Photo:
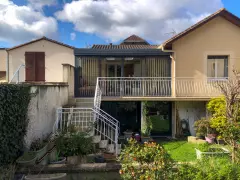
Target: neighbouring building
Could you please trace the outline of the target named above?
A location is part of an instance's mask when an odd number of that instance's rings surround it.
[[[5,48],[0,48],[0,82],[5,82],[6,80],[6,74],[7,62],[6,64],[7,60],[7,52]]]
[[[14,82],[18,81],[21,82],[64,82],[64,74],[63,65],[69,65],[74,66],[74,60],[73,47],[45,37],[35,40],[7,49],[9,56],[8,63],[8,67],[9,81]],[[15,73],[19,70],[19,76]],[[21,68],[20,67],[21,65],[25,65]]]

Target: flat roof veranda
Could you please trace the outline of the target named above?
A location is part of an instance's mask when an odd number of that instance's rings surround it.
[[[96,49],[88,48],[90,49],[84,48],[75,48],[74,51],[74,55],[77,56],[95,56],[114,57],[130,57],[135,56],[133,57],[140,56],[138,57],[151,56],[169,56],[173,53],[169,52],[164,52],[160,49]]]

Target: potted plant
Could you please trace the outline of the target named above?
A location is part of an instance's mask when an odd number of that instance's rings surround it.
[[[32,152],[25,152],[23,155],[16,160],[17,164],[20,164],[26,166],[31,165],[35,165],[37,158],[36,153]]]
[[[58,151],[65,157],[67,157],[67,163],[70,164],[74,164],[85,163],[86,161],[86,156],[92,152],[93,150],[93,148],[92,137],[88,137],[87,134],[88,133],[80,132],[73,132],[75,133],[69,132],[71,133],[64,133],[59,136],[56,140],[56,146]]]
[[[194,128],[196,132],[196,137],[200,139],[204,139],[207,135],[209,127],[210,129],[210,124],[209,120],[207,120],[203,118],[194,122]]]
[[[50,164],[65,164],[66,162],[66,157],[61,156],[60,151],[56,151],[58,150],[55,148],[53,149],[51,150],[53,151],[51,151],[49,156]]]
[[[39,137],[38,139],[36,139],[31,143],[30,147],[30,151],[31,153],[35,153],[38,159],[41,159],[47,152],[48,143],[46,139],[41,140]]]

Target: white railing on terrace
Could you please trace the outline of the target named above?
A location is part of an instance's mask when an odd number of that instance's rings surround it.
[[[217,83],[225,83],[226,78],[219,79],[215,79],[201,78],[203,79],[195,78],[181,78],[159,77],[99,77],[98,79],[100,88],[102,92],[102,97],[209,97],[222,95],[217,87]]]
[[[101,140],[107,140],[111,144],[115,144],[115,149],[117,153],[118,142],[119,130],[119,125],[109,120],[106,115],[104,115],[95,109],[93,108],[58,108],[57,111],[57,118],[54,125],[53,130],[53,134],[57,134],[67,129],[70,125],[74,125],[77,129],[78,131],[83,132],[88,132],[92,136],[101,136]]]
[[[16,76],[17,80],[16,78],[16,83],[17,85],[20,81],[20,74],[19,74],[21,69],[26,66],[23,64],[21,64],[17,69],[13,75],[12,79],[8,82],[11,83],[12,83],[12,82]]]

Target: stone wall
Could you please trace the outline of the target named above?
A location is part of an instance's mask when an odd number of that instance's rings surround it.
[[[36,95],[32,97],[32,98],[29,105],[28,115],[29,121],[29,125],[26,137],[25,139],[27,147],[29,146],[34,139],[41,138],[47,135],[52,132],[53,127],[56,117],[56,109],[68,103],[68,86],[65,84],[44,84],[40,85],[32,85],[31,90],[34,94],[36,91]]]

